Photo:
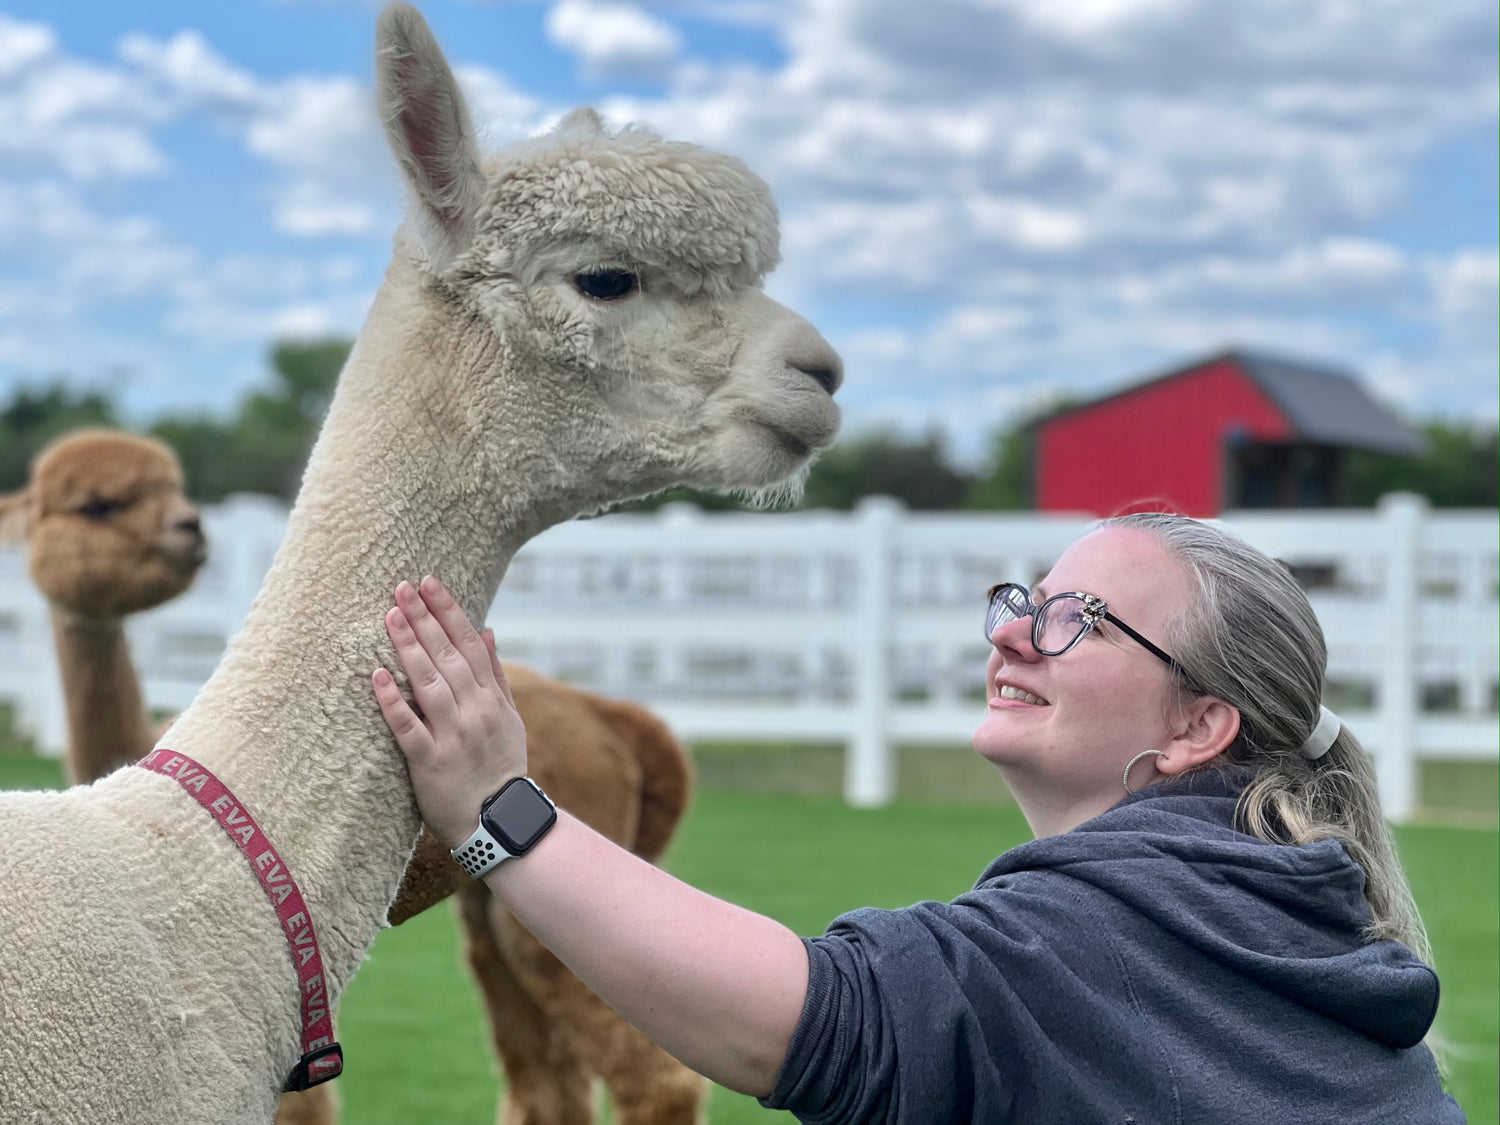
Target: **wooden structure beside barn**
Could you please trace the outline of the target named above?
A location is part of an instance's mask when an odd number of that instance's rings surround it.
[[[1345,504],[1343,461],[1351,448],[1404,455],[1422,451],[1421,437],[1381,406],[1348,373],[1244,350],[1230,350],[1047,417],[1035,424],[1034,500],[1037,510],[1084,512],[1106,517],[1142,505],[1166,507],[1194,517],[1210,517],[1228,509],[1329,507]]]

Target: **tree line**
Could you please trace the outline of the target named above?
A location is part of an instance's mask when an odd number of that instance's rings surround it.
[[[279,343],[271,347],[267,385],[246,395],[228,418],[202,414],[167,415],[147,430],[178,451],[193,498],[212,503],[236,492],[260,492],[292,500],[351,343],[346,339]],[[916,510],[1023,510],[1032,507],[1033,424],[1039,416],[1014,421],[993,433],[983,462],[972,468],[955,463],[940,436],[908,437],[890,431],[847,437],[822,456],[808,478],[801,507],[849,509],[867,495],[890,494]],[[1418,426],[1427,441],[1424,453],[1412,458],[1351,450],[1344,465],[1350,504],[1367,507],[1388,492],[1403,490],[1422,494],[1437,507],[1496,507],[1500,468],[1495,427],[1432,419]],[[72,389],[58,380],[19,387],[0,408],[0,491],[23,486],[34,454],[56,436],[85,426],[120,426],[116,404],[106,391]],[[627,506],[641,511],[681,498],[715,511],[743,506],[737,499],[681,489]]]

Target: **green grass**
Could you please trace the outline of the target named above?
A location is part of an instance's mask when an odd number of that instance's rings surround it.
[[[1445,1050],[1452,1092],[1466,1111],[1471,1125],[1494,1125],[1500,1118],[1497,1089],[1497,1043],[1500,1039],[1500,1014],[1497,1010],[1500,982],[1497,972],[1497,950],[1500,946],[1500,890],[1500,835],[1491,830],[1415,826],[1397,829],[1401,858],[1431,938],[1442,990],[1436,1033]]]
[[[967,889],[991,858],[1029,836],[1014,807],[903,802],[882,810],[854,810],[829,797],[734,792],[701,790],[671,852],[669,869],[699,887],[781,920],[800,934],[820,932],[837,913],[861,905],[898,906],[925,898],[947,899]],[[440,1121],[458,1125],[487,1125],[494,1120],[498,1083],[479,1003],[460,961],[456,926],[449,909],[441,907],[381,936],[343,1001],[339,1026],[348,1064],[341,1086],[345,1120],[366,1125],[408,1125]],[[1495,830],[1415,826],[1397,832],[1403,860],[1433,939],[1444,992],[1437,1030],[1449,1048],[1450,1085],[1474,1125],[1497,1125],[1497,947],[1500,943],[1500,839]],[[752,1100],[715,1088],[709,1108],[713,1125],[790,1122],[790,1116],[764,1111]],[[0,751],[0,788],[57,785],[60,776],[56,764]]]

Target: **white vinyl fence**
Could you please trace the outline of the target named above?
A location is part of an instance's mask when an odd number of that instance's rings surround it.
[[[519,552],[489,616],[503,655],[580,685],[652,705],[684,739],[837,741],[847,745],[845,795],[855,805],[879,805],[893,796],[895,744],[963,745],[982,716],[986,645],[981,635],[984,591],[997,580],[1034,580],[1091,521],[1031,514],[914,513],[877,498],[852,513],[710,514],[676,505],[654,515],[617,515],[556,526]],[[1396,820],[1415,808],[1419,758],[1497,759],[1497,513],[1433,512],[1418,498],[1397,494],[1373,511],[1235,512],[1224,517],[1228,527],[1295,567],[1328,635],[1330,699],[1376,758],[1386,810]],[[285,511],[272,501],[242,495],[204,512],[212,561],[188,595],[133,620],[129,632],[151,707],[180,710],[207,676],[246,613],[284,531]],[[0,551],[0,696],[46,753],[61,753],[66,729],[45,606],[26,578],[20,551]]]

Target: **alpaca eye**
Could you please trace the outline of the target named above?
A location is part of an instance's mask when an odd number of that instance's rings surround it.
[[[91,520],[105,520],[124,506],[120,502],[99,497],[94,497],[83,504],[77,509],[78,513]]]
[[[627,270],[615,268],[608,268],[581,272],[573,279],[577,289],[586,296],[599,300],[616,300],[626,296],[638,288],[638,280],[635,274]]]

